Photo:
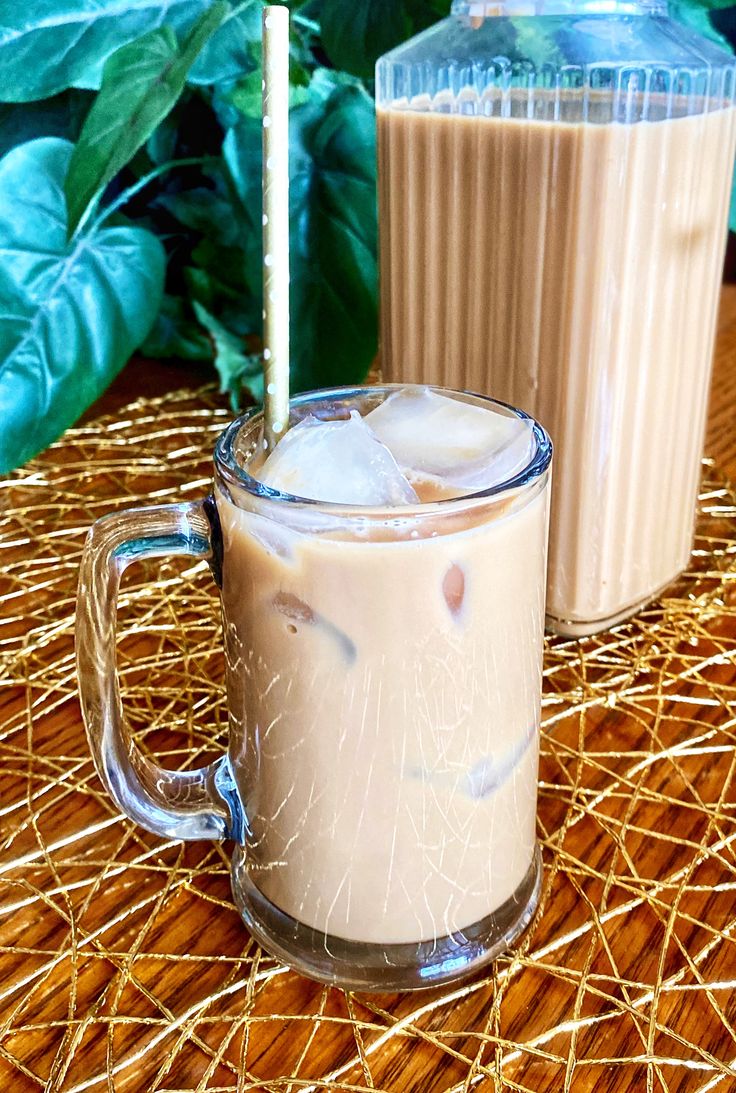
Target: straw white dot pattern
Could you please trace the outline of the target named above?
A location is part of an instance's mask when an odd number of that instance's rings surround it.
[[[268,6],[263,11],[263,68],[264,78],[262,128],[263,138],[263,270],[264,302],[264,417],[267,446],[270,450],[288,427],[289,413],[289,165],[288,152],[289,130],[288,102],[289,90],[289,12],[284,6]]]

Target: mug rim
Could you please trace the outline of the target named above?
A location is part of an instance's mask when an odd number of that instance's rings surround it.
[[[243,428],[255,422],[264,413],[261,406],[252,407],[229,424],[215,442],[214,459],[217,474],[227,483],[246,490],[250,495],[266,501],[324,511],[336,516],[353,516],[386,518],[458,508],[473,502],[483,501],[511,491],[521,491],[537,482],[549,469],[553,453],[553,443],[548,433],[532,415],[505,402],[477,392],[431,384],[401,383],[379,383],[317,389],[297,394],[290,399],[290,407],[294,408],[316,400],[341,399],[384,393],[386,397],[402,389],[429,390],[439,394],[462,395],[508,410],[519,419],[531,422],[536,447],[525,465],[513,475],[489,487],[448,498],[413,504],[389,506],[374,506],[327,501],[286,493],[266,485],[250,474],[235,458],[235,444]]]

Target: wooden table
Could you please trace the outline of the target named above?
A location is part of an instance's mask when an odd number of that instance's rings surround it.
[[[707,452],[731,479],[736,479],[736,284],[728,284],[723,286],[718,329],[706,448]]]
[[[207,474],[206,448],[225,417],[224,401],[200,397],[159,404],[147,422],[128,429],[124,446],[113,429],[103,435],[104,470],[87,481],[85,460],[101,450],[100,430],[89,426],[24,472],[8,500],[1,557],[0,678],[0,1090],[120,1093],[257,1090],[270,1093],[341,1089],[408,1093],[650,1091],[729,1093],[736,1088],[736,758],[736,495],[713,475],[693,573],[635,623],[591,643],[551,642],[547,655],[540,819],[546,870],[541,912],[516,952],[464,986],[417,995],[353,996],[303,980],[260,953],[247,936],[229,898],[226,847],[158,841],[119,817],[92,771],[76,700],[72,648],[74,576],[86,524],[107,507],[156,492],[161,500],[197,495]],[[129,583],[121,610],[120,662],[129,714],[142,739],[171,763],[198,762],[218,748],[225,736],[217,607],[204,571],[172,563]],[[736,482],[736,285],[723,292],[707,451]],[[85,420],[202,377],[194,367],[133,362]],[[135,462],[145,451],[157,453],[144,467]],[[176,419],[179,435],[158,437]]]

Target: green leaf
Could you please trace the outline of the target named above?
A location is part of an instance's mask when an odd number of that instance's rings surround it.
[[[119,47],[165,24],[179,36],[185,35],[210,4],[210,0],[0,0],[0,101],[22,102],[46,98],[70,87],[97,89],[100,85],[104,63]]]
[[[228,101],[243,116],[254,118],[260,121],[262,113],[262,77],[261,70],[259,69],[240,80],[227,96]],[[308,87],[291,83],[289,89],[289,106],[291,110],[309,101],[310,97]]]
[[[728,41],[714,26],[708,14],[709,9],[715,10],[724,6],[731,6],[734,0],[728,0],[728,5],[722,4],[717,1],[700,3],[696,0],[670,0],[669,9],[670,16],[680,22],[732,52],[732,48]]]
[[[292,315],[291,379],[293,391],[363,380],[372,362],[377,348],[377,228],[375,186],[375,121],[372,101],[361,86],[348,78],[321,69],[312,80],[310,101],[292,111],[290,138],[291,162],[291,305]],[[246,117],[226,137],[223,154],[243,207],[249,210],[254,222],[253,236],[242,245],[260,248],[260,199],[261,125]],[[261,290],[260,262],[245,264],[250,291],[260,302]]]
[[[184,301],[180,298],[166,294],[163,299],[159,313],[149,334],[141,348],[142,355],[157,358],[175,358],[183,360],[212,361],[213,355],[211,343],[195,320],[187,315]]]
[[[189,82],[193,84],[210,84],[231,82],[254,70],[260,61],[262,0],[242,0],[226,17],[218,31],[208,43],[197,60],[189,76]]]
[[[198,186],[191,189],[181,191],[171,194],[160,194],[156,203],[165,209],[185,227],[225,247],[237,247],[242,241],[239,233],[241,227],[238,211],[224,188],[208,188]]]
[[[261,312],[260,287],[257,299],[250,286],[261,284],[261,235],[260,208],[245,208],[224,163],[208,166],[205,174],[206,188],[202,185],[159,195],[154,207],[162,207],[181,224],[181,253],[188,249],[190,258],[183,271],[190,299],[197,300],[239,335],[259,330]],[[175,235],[173,240],[175,248],[179,242]]]
[[[99,89],[105,62],[117,49],[147,33],[166,25],[180,37],[188,33],[195,22],[210,6],[211,0],[0,0],[0,101],[25,102],[47,98],[70,87]],[[208,84],[235,79],[253,69],[260,46],[260,14],[263,0],[232,0],[235,4],[193,68],[190,77],[192,84]]]
[[[91,95],[87,92],[72,90],[42,102],[23,104],[0,104],[0,156],[19,144],[45,136],[56,136],[75,141],[81,129],[85,115],[90,105]]]
[[[98,230],[68,243],[63,185],[73,145],[56,138],[45,138],[16,147],[0,161],[0,237],[3,241],[0,259],[0,474],[26,461],[58,437],[105,389],[145,337],[159,309],[166,258],[159,240],[139,228],[117,227]]]
[[[376,61],[380,55],[411,35],[412,27],[404,3],[400,0],[353,0],[352,4],[341,0],[325,0],[321,8],[322,40],[327,54],[334,65],[355,75],[369,78],[373,76]]]
[[[308,5],[308,11],[320,19],[324,49],[335,67],[360,77],[373,79],[376,62],[381,55],[411,36],[419,32],[449,13],[450,0],[353,0],[349,4],[342,0],[321,0],[317,6]]]
[[[680,0],[680,3],[685,3],[694,8],[704,8],[708,10],[715,11],[725,10],[734,6],[733,0]]]
[[[259,401],[263,399],[263,375],[260,355],[245,353],[242,340],[234,335],[198,302],[194,302],[193,307],[199,321],[211,336],[215,352],[215,366],[219,374],[221,383],[220,390],[224,393],[229,393],[233,410],[237,411],[240,404],[240,394],[243,386],[247,387],[255,399]]]
[[[102,88],[85,123],[71,160],[66,185],[70,236],[74,232],[91,199],[101,191],[130,160],[172,108],[183,90],[186,76],[194,61],[225,15],[227,6],[218,1],[203,15],[180,48],[172,30],[167,27],[152,32],[113,53],[105,66]]]
[[[405,0],[411,18],[417,31],[425,28],[440,19],[449,15],[451,7],[451,0]]]

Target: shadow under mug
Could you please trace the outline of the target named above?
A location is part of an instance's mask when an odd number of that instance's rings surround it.
[[[268,489],[248,473],[262,451],[262,415],[254,409],[228,427],[215,446],[214,494],[203,501],[126,511],[102,518],[90,530],[82,562],[77,610],[77,659],[83,713],[97,772],[122,812],[150,831],[169,838],[233,840],[232,892],[246,925],[267,951],[310,977],[358,990],[412,989],[455,980],[498,956],[529,923],[538,900],[541,865],[535,832],[549,481],[552,448],[544,429],[532,422],[529,460],[513,478],[473,495],[407,507],[376,509],[310,501]],[[204,769],[179,772],[164,769],[139,749],[123,716],[115,661],[117,596],[122,571],[137,559],[182,555],[208,560],[221,588],[229,720],[229,751]],[[291,423],[307,415],[344,418],[354,409],[365,415],[398,388],[387,386],[314,392],[292,400]],[[447,391],[448,397],[522,418],[527,415],[483,397]]]

